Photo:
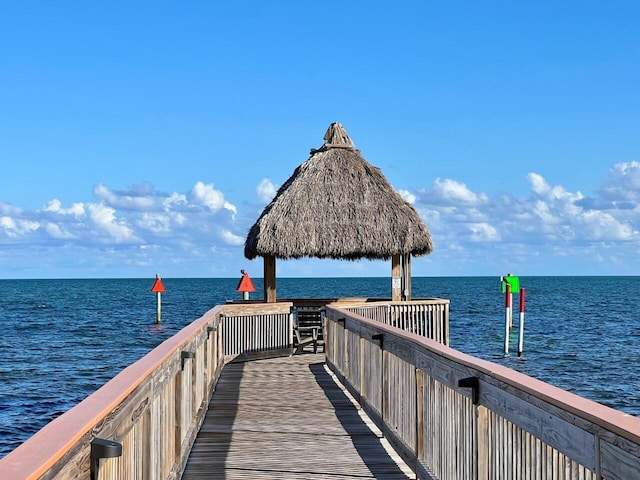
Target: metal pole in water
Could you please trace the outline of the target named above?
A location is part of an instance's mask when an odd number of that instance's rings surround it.
[[[160,323],[161,321],[161,292],[159,291],[157,292],[156,293],[156,323]]]
[[[509,307],[510,305],[509,320],[509,331],[511,332],[513,329],[513,306],[512,308],[513,302],[513,292],[510,292]]]
[[[521,287],[520,292],[520,298],[519,311],[520,315],[519,322],[519,330],[518,351],[518,357],[522,356],[523,349],[524,327],[525,298],[525,289]]]
[[[161,323],[161,293],[165,292],[165,289],[162,283],[161,279],[160,274],[156,274],[156,279],[153,286],[151,290],[152,292],[156,293],[156,323]]]
[[[508,284],[506,285],[505,300],[505,329],[504,352],[505,356],[509,356],[509,339],[510,329],[511,307],[511,296],[510,285]]]

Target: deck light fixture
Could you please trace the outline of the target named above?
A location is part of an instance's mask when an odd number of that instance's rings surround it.
[[[114,441],[100,438],[94,438],[91,442],[91,451],[90,455],[91,461],[91,467],[90,476],[92,480],[96,480],[98,477],[98,473],[100,461],[101,458],[114,458],[122,456],[122,444]]]
[[[184,366],[186,358],[187,359],[191,359],[195,358],[195,352],[189,351],[181,351],[181,370],[184,370]]]
[[[467,378],[461,379],[458,382],[458,387],[463,388],[472,388],[472,400],[474,405],[477,405],[479,401],[479,391],[480,385],[478,377],[471,377]]]

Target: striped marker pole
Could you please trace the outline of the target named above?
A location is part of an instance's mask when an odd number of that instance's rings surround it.
[[[510,307],[509,314],[509,331],[510,333],[513,329],[513,306],[512,308],[513,302],[513,292],[510,292],[509,307]],[[511,287],[509,284],[509,288]]]
[[[509,342],[511,311],[511,298],[512,298],[510,285],[508,284],[506,285],[505,300],[505,329],[504,352],[505,356],[509,356]]]
[[[522,356],[523,349],[524,329],[524,323],[525,301],[525,289],[521,287],[520,292],[520,298],[519,311],[520,315],[519,322],[519,330],[518,351],[518,357]]]

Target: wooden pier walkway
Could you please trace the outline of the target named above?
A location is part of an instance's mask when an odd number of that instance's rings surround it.
[[[232,363],[225,366],[213,396],[202,427],[194,444],[183,475],[183,480],[218,479],[363,479],[367,478],[406,479],[415,477],[353,400],[334,379],[325,367],[323,354],[304,354],[288,357]]]

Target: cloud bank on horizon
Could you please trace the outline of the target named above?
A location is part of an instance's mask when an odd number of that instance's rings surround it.
[[[48,276],[47,272],[57,272],[59,277],[148,276],[160,268],[165,276],[236,276],[240,268],[251,267],[254,276],[261,276],[261,264],[244,260],[243,247],[246,234],[264,206],[275,196],[278,186],[266,177],[255,188],[255,201],[236,206],[227,200],[223,188],[200,180],[187,192],[160,192],[149,182],[118,189],[99,183],[93,187],[94,201],[64,205],[54,197],[39,209],[31,210],[0,200],[0,263],[4,265],[3,276],[20,278]],[[399,189],[400,194],[416,208],[432,233],[436,249],[430,256],[414,259],[414,275],[498,275],[508,270],[524,275],[571,274],[571,265],[592,265],[594,274],[636,274],[640,234],[640,161],[614,164],[593,196],[567,190],[561,185],[550,185],[541,174],[532,172],[527,175],[530,191],[520,198],[504,192],[492,196],[471,190],[465,183],[449,178],[436,177],[429,185],[412,190]],[[335,262],[323,260],[299,260],[279,263],[279,274],[286,276],[311,276],[388,275],[386,262]],[[554,258],[557,269],[539,265],[537,259],[550,256]]]

